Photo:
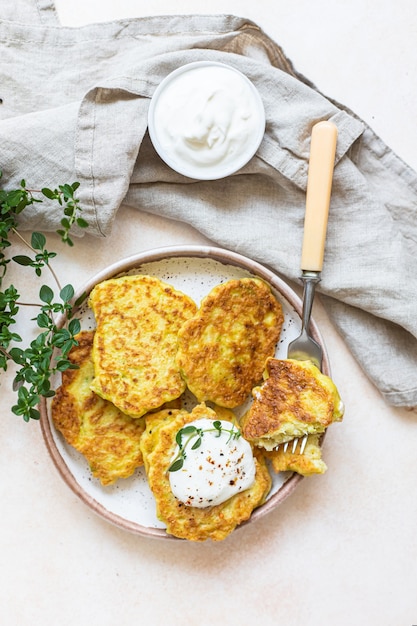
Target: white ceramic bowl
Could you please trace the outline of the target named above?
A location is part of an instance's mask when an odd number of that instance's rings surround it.
[[[258,91],[253,84],[243,73],[228,65],[216,62],[202,61],[184,65],[171,73],[159,84],[151,100],[148,116],[148,128],[151,140],[160,157],[174,170],[188,177],[203,180],[211,180],[223,178],[241,169],[255,154],[262,140],[265,130],[265,113],[263,103]]]

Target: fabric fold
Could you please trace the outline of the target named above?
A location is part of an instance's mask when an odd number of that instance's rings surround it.
[[[39,15],[30,24],[17,20],[7,0],[0,13],[10,21],[0,21],[0,42],[4,77],[0,86],[0,167],[3,171],[3,184],[11,189],[24,177],[33,187],[80,181],[79,196],[91,236],[108,236],[121,204],[191,224],[213,242],[261,261],[289,280],[298,280],[311,128],[319,120],[332,119],[339,131],[324,269],[319,287],[327,312],[368,376],[392,405],[409,406],[417,405],[417,320],[412,308],[417,294],[416,243],[417,175],[377,137],[371,128],[345,107],[322,94],[294,68],[279,46],[251,21],[235,16],[218,15],[168,16],[123,20],[74,28],[57,26],[52,2],[21,0],[25,17]],[[267,122],[265,136],[255,157],[235,175],[216,181],[195,181],[174,172],[155,153],[147,132],[147,111],[154,89],[168,73],[188,62],[210,59],[226,63],[244,72],[256,86],[264,102]],[[61,217],[45,203],[23,212],[21,224],[22,229],[56,230]]]
[[[0,19],[7,20],[29,24],[41,24],[55,26],[59,26],[59,20],[53,0],[19,0],[15,2],[3,0],[1,10]]]

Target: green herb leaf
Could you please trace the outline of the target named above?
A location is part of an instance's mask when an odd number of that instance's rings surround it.
[[[22,349],[15,347],[9,351],[10,358],[11,357],[16,364],[22,364],[24,361],[24,354]]]
[[[74,304],[75,307],[79,307],[87,298],[88,295],[85,291],[82,295],[77,298]]]
[[[49,286],[45,285],[43,285],[40,290],[39,294],[41,301],[46,303],[49,304],[52,302],[53,298],[54,295],[52,290]]]
[[[175,472],[181,469],[183,466],[184,461],[183,458],[179,458],[171,464],[168,470],[170,472]]]
[[[68,327],[69,332],[73,335],[77,335],[81,330],[81,325],[79,320],[78,319],[74,319],[70,321]]]
[[[69,302],[72,298],[74,295],[74,290],[73,286],[69,284],[70,285],[66,285],[60,292],[60,295],[61,299],[65,302]]]
[[[41,191],[43,195],[47,198],[52,200],[55,199],[56,199],[56,193],[50,189],[45,187],[44,186]]]
[[[43,250],[46,244],[46,240],[45,236],[41,233],[37,232],[33,232],[31,238],[31,246],[36,250]]]
[[[184,427],[178,432],[182,433],[182,435],[186,435],[197,432],[197,428],[193,425],[189,425]]]
[[[30,266],[32,263],[33,262],[31,258],[25,255],[19,255],[12,257],[13,261],[20,265],[25,266]]]
[[[218,431],[217,436],[220,437],[221,435],[222,429],[222,425],[220,421],[217,420],[213,422],[213,424],[214,428]]]
[[[37,316],[36,321],[37,319],[37,325],[41,328],[48,328],[50,325],[50,320],[49,316],[45,313],[41,313]]]
[[[195,442],[192,446],[192,450],[198,449],[201,445],[202,441],[202,437],[200,436]]]

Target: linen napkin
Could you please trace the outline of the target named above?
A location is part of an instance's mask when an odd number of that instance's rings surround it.
[[[83,213],[90,225],[87,236],[108,236],[121,204],[191,224],[212,241],[264,263],[289,280],[297,281],[303,228],[310,136],[313,124],[327,118],[337,124],[339,132],[324,268],[319,289],[327,312],[369,378],[392,406],[417,406],[417,317],[414,310],[417,293],[416,242],[417,174],[387,147],[368,125],[347,108],[320,93],[306,78],[297,72],[282,50],[255,22],[233,15],[160,16],[116,21],[73,28],[61,27],[51,0],[2,0],[0,11],[1,78],[0,89],[0,167],[3,171],[3,187],[14,188],[24,176],[32,187],[78,181]],[[264,102],[267,122],[265,136],[254,158],[238,173],[222,180],[198,182],[171,171],[155,153],[147,132],[147,111],[154,89],[168,73],[186,63],[200,60],[222,61],[240,70],[255,84]],[[60,216],[45,202],[23,213],[20,228],[50,231],[58,227]]]

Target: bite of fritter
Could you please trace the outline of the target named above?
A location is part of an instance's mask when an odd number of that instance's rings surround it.
[[[320,443],[320,435],[317,434],[313,435],[309,435],[302,454],[300,450],[302,443],[302,439],[299,440],[296,448],[293,452],[291,442],[288,447],[284,452],[284,446],[281,444],[277,450],[265,451],[266,458],[268,458],[275,473],[286,471],[295,472],[304,476],[310,476],[314,474],[322,474],[327,471],[327,467],[325,463],[322,459],[322,453]]]
[[[158,518],[166,524],[167,532],[179,538],[200,542],[210,539],[216,542],[225,539],[239,524],[248,519],[255,508],[263,503],[271,487],[271,478],[263,456],[254,452],[256,470],[255,479],[251,487],[234,495],[223,503],[203,508],[188,506],[177,499],[171,490],[168,470],[177,445],[176,438],[178,431],[191,422],[199,419],[224,420],[232,421],[231,412],[228,417],[223,410],[218,414],[210,408],[202,404],[195,407],[192,411],[168,409],[146,416],[146,429],[141,441],[141,445],[148,481],[156,502]]]
[[[253,403],[241,421],[242,432],[246,439],[255,445],[271,450],[279,444],[307,434],[322,434],[331,423],[342,419],[344,410],[337,388],[330,378],[322,373],[312,362],[287,359],[282,360],[271,358],[267,359],[263,385],[252,389]]]
[[[274,355],[284,318],[281,306],[266,283],[259,278],[242,278],[228,281],[215,287],[211,291],[202,301],[198,312],[181,327],[178,336],[178,351],[176,357],[176,362],[190,390],[196,397],[199,402],[210,401],[221,406],[231,408],[237,407],[245,401],[253,386],[261,380],[266,358]]]
[[[145,428],[144,418],[134,419],[123,413],[112,404],[95,394],[90,387],[94,374],[94,370],[91,356],[94,331],[83,331],[76,337],[79,345],[72,348],[69,355],[70,362],[78,365],[78,369],[70,369],[62,373],[62,383],[52,401],[51,410],[53,422],[68,443],[84,455],[90,466],[93,476],[99,479],[103,485],[110,485],[120,478],[126,478],[133,474],[136,468],[144,464],[139,443]]]
[[[185,389],[185,383],[175,362],[178,329],[196,312],[197,307],[191,298],[155,277],[143,275],[134,275],[107,280],[97,284],[90,294],[89,303],[94,313],[97,325],[93,348],[93,359],[95,376],[91,386],[98,395],[110,401],[126,414],[138,418],[172,400],[179,397]]]

